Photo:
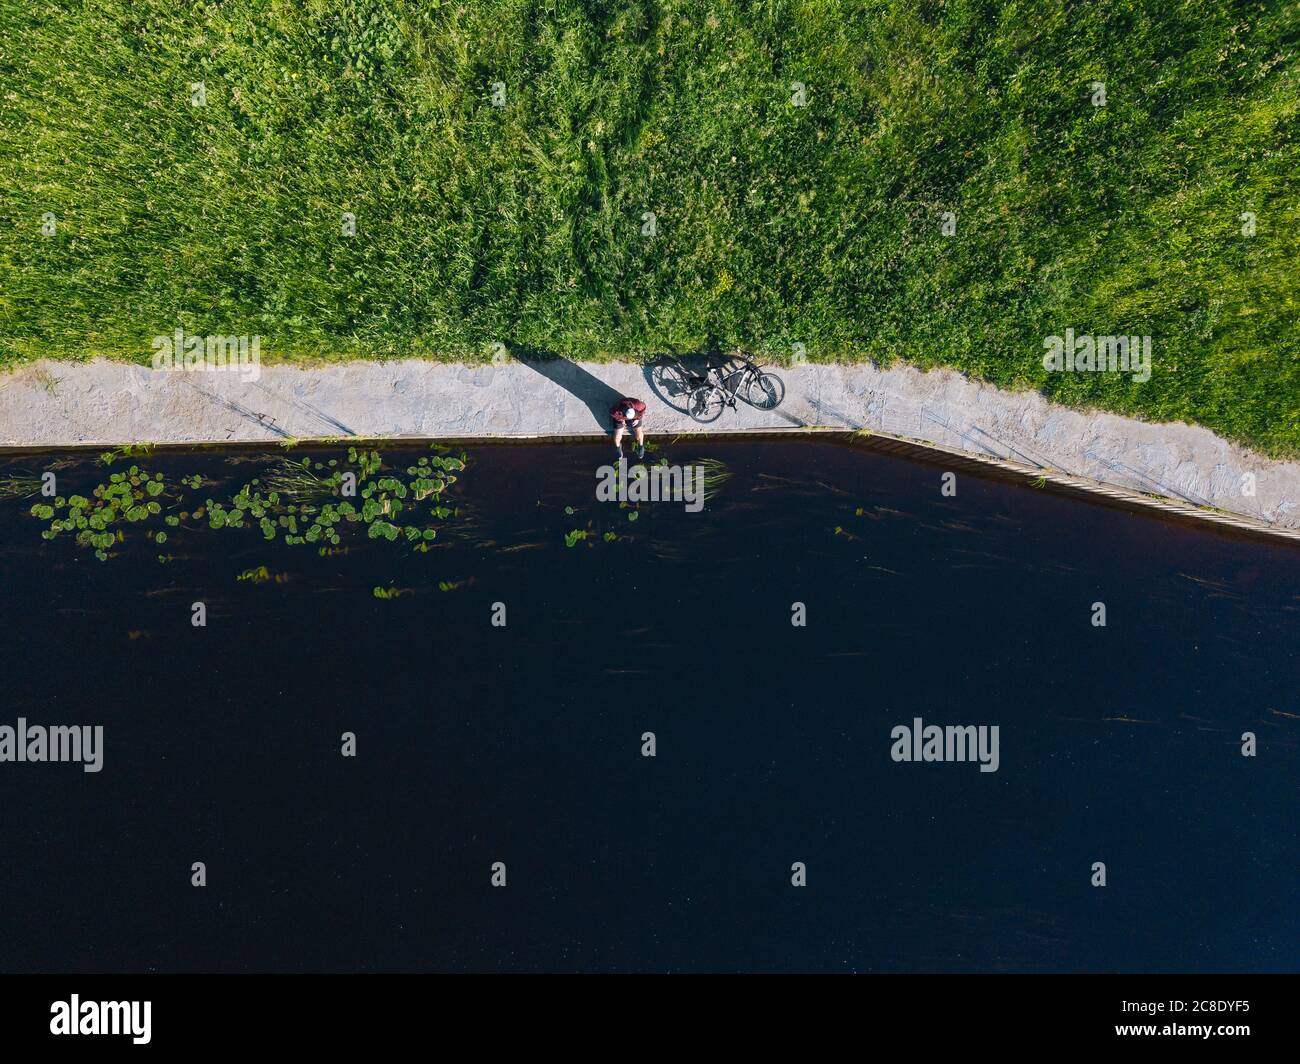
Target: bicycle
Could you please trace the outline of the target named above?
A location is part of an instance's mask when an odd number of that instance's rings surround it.
[[[651,387],[668,405],[698,420],[693,404],[694,397],[709,381],[710,365],[700,365],[700,356],[688,356],[694,367],[685,359],[672,352],[660,357],[652,367],[650,375]]]
[[[736,410],[738,397],[757,409],[774,410],[784,399],[785,389],[783,381],[776,375],[766,371],[738,349],[719,365],[710,366],[703,379],[695,381],[689,395],[688,412],[696,422],[708,423],[720,416],[724,405]]]

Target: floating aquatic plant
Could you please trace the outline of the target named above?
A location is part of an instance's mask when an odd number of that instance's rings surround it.
[[[377,586],[373,588],[372,593],[375,598],[386,600],[395,599],[404,595],[414,593],[411,589],[391,587],[385,588]]]
[[[160,515],[166,490],[163,475],[132,465],[127,471],[111,473],[109,481],[94,488],[90,498],[79,494],[56,496],[51,503],[35,503],[29,511],[34,517],[51,522],[49,527],[41,536],[50,541],[65,532],[75,533],[75,541],[79,546],[93,547],[98,560],[106,560],[108,549],[124,539],[121,525],[143,524]],[[158,545],[167,541],[166,533],[158,530],[145,531]]]
[[[246,520],[255,523],[268,542],[282,537],[285,545],[320,544],[319,554],[334,553],[341,540],[340,530],[351,524],[366,525],[367,538],[407,542],[414,550],[425,553],[439,531],[426,522],[455,516],[457,510],[440,502],[443,494],[465,467],[465,455],[435,454],[421,455],[405,468],[405,475],[398,471],[384,472],[384,462],[378,451],[349,447],[346,459],[275,459],[269,472],[243,486],[231,501],[231,507],[208,500],[211,527],[241,527]]]
[[[593,545],[597,539],[606,543],[616,542],[620,537],[615,531],[601,531],[591,528],[590,523],[587,529],[575,529],[566,533],[564,538],[566,547],[572,548],[586,540],[589,547]],[[534,544],[522,545],[527,547],[538,546]],[[522,548],[505,548],[507,550]]]
[[[385,473],[379,452],[349,447],[346,459],[272,458],[269,472],[243,485],[229,499],[208,498],[188,508],[180,488],[196,491],[206,482],[200,474],[186,475],[169,489],[163,475],[135,466],[113,473],[88,496],[72,495],[35,503],[29,512],[50,525],[42,537],[51,540],[66,532],[75,533],[77,545],[93,548],[98,559],[105,560],[112,545],[125,540],[123,528],[135,524],[157,547],[168,543],[174,529],[194,527],[189,522],[204,522],[209,529],[257,528],[267,542],[282,539],[287,545],[318,544],[322,555],[341,544],[340,529],[351,524],[366,526],[369,538],[405,542],[424,552],[439,533],[429,522],[456,516],[457,509],[442,502],[444,493],[465,467],[465,457],[441,453],[421,455],[401,472]],[[40,492],[41,479],[17,473],[0,481],[0,497],[24,498]],[[120,449],[100,457],[109,465],[131,449]],[[156,521],[165,527],[148,527]]]
[[[239,574],[236,579],[240,582],[249,582],[253,584],[261,584],[271,582],[278,584],[286,583],[289,578],[287,574],[282,573],[272,574],[264,564],[263,566],[248,569]]]

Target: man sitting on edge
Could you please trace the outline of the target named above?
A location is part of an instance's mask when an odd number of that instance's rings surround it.
[[[644,458],[644,435],[642,425],[642,419],[647,405],[639,399],[624,397],[617,400],[611,409],[610,414],[615,424],[614,443],[621,459],[622,455],[621,443],[624,433],[629,430],[633,431],[638,447],[637,458]]]

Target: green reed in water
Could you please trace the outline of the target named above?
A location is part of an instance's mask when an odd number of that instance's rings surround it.
[[[13,499],[28,498],[40,493],[43,483],[41,478],[21,473],[0,477],[0,499]]]

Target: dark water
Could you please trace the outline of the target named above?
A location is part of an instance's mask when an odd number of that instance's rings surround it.
[[[179,530],[160,551],[131,537],[103,564],[64,537],[47,544],[24,502],[0,502],[4,708],[0,723],[104,724],[104,771],[86,775],[76,765],[0,764],[0,970],[1298,970],[1300,551],[1181,526],[962,473],[956,499],[939,495],[940,469],[825,442],[685,442],[665,450],[671,462],[718,457],[733,474],[700,514],[673,503],[641,504],[637,522],[593,493],[608,446],[479,447],[452,494],[466,510],[429,553],[344,533],[345,555],[263,542],[257,530]],[[1000,726],[1000,766],[893,763],[889,730],[918,716],[928,723]],[[133,460],[171,477],[196,472],[241,483],[258,468],[210,451]],[[60,493],[88,492],[107,472],[90,462],[60,470]],[[588,525],[621,538],[564,546],[564,532]],[[235,576],[260,564],[288,579],[255,586]],[[414,590],[390,602],[373,597],[374,585]],[[342,732],[357,733],[358,757],[340,757]],[[1241,757],[1242,732],[1257,733],[1259,756]],[[207,602],[208,626],[190,625],[193,601]],[[206,862],[208,886],[190,886],[192,862]],[[793,601],[807,604],[808,627],[791,627]],[[794,861],[807,864],[808,887],[790,886]],[[1106,602],[1108,626],[1091,626],[1092,602]],[[489,885],[494,861],[507,864],[506,888]],[[1107,886],[1090,886],[1093,862],[1106,862]],[[644,731],[656,733],[657,757],[640,756]],[[507,604],[507,627],[489,625],[496,601]]]

